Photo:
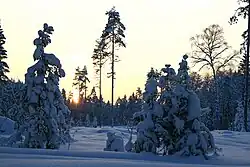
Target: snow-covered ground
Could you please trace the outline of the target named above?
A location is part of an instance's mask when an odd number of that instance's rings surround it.
[[[14,124],[15,122],[8,118],[0,116],[0,135],[9,135],[13,133],[14,131]]]
[[[68,150],[68,145],[62,146],[60,150],[46,150],[24,149],[1,147],[0,150],[0,167],[29,167],[33,166],[40,167],[76,167],[80,166],[93,167],[102,167],[106,166],[111,167],[147,167],[151,166],[158,167],[193,167],[194,165],[200,167],[210,167],[221,166],[232,167],[243,166],[250,167],[250,133],[223,131],[213,131],[217,145],[223,149],[223,155],[210,160],[205,160],[199,157],[185,158],[155,156],[151,154],[121,153],[113,152],[104,152],[103,149],[105,146],[107,132],[116,132],[123,136],[126,144],[129,137],[129,134],[126,128],[122,127],[116,127],[112,128],[108,127],[100,128],[96,128],[76,127],[71,130],[72,135],[76,141],[70,144],[70,150]]]

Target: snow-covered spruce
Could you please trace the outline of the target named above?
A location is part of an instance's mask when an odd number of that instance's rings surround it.
[[[146,92],[157,93],[157,85],[159,86],[161,91],[158,99],[151,98],[151,106],[149,98],[144,98],[144,110],[135,114],[138,118],[138,115],[143,115],[144,117],[143,121],[139,122],[137,126],[137,139],[135,143],[135,152],[149,151],[155,153],[157,149],[163,151],[163,154],[174,155],[196,156],[199,155],[203,155],[206,159],[208,154],[211,150],[216,151],[216,148],[214,143],[214,139],[208,128],[200,121],[201,110],[199,97],[191,90],[190,83],[190,78],[188,74],[187,55],[184,55],[177,74],[175,72],[173,68],[169,65],[162,69],[163,74],[159,77],[159,85],[156,81],[152,82],[152,78],[147,81],[145,95],[150,94]],[[147,144],[151,150],[147,150]]]
[[[24,101],[24,98],[26,94],[26,88],[25,84],[19,81],[10,80],[4,84],[0,89],[0,115],[2,115],[11,119],[15,121],[15,128],[16,126],[17,130],[24,121],[26,116],[26,114],[23,110],[22,105]]]
[[[113,132],[109,132],[107,133],[106,148],[104,148],[104,151],[109,151],[124,152],[124,142],[122,137],[120,136],[119,136]]]
[[[25,110],[27,110],[29,114],[29,118],[27,120],[27,124],[25,124],[23,129],[27,129],[24,133],[25,136],[24,147],[33,148],[40,148],[55,149],[59,148],[60,144],[66,140],[70,138],[69,131],[70,111],[66,105],[64,104],[64,100],[59,89],[59,79],[65,76],[65,73],[61,66],[60,61],[54,54],[49,54],[44,52],[44,48],[51,42],[50,35],[54,31],[53,27],[45,23],[43,29],[38,31],[39,37],[34,40],[34,44],[36,47],[33,57],[36,62],[35,64],[28,68],[27,72],[25,76],[25,83],[27,86],[27,94],[26,98],[27,102],[25,106]]]
[[[245,132],[244,121],[244,108],[241,100],[238,100],[237,113],[235,114],[234,129],[236,131],[238,131]],[[247,119],[248,121],[248,131],[250,128],[250,123],[249,118]],[[248,117],[249,117],[250,112],[248,110]]]
[[[155,76],[153,75],[148,75],[148,79],[145,86],[145,91],[143,94],[143,99],[145,103],[143,104],[142,109],[139,113],[135,113],[134,115],[134,119],[141,119],[142,121],[138,123],[137,128],[137,138],[134,144],[134,151],[138,153],[141,152],[149,152],[156,153],[159,143],[157,135],[155,129],[155,118],[159,116],[161,113],[161,108],[157,102],[156,100],[157,98],[157,86],[158,84]]]
[[[189,156],[194,155],[205,155],[211,150],[215,150],[214,138],[205,125],[200,121],[201,109],[200,105],[200,101],[198,97],[195,92],[190,89],[190,78],[188,74],[187,55],[184,55],[181,63],[179,63],[180,66],[178,70],[178,73],[175,78],[175,84],[170,91],[166,89],[167,94],[171,96],[167,98],[163,95],[160,100],[166,103],[162,103],[164,110],[164,116],[162,120],[158,124],[161,128],[157,130],[163,129],[165,134],[167,134],[164,138],[164,145],[167,151],[170,155],[176,154]]]

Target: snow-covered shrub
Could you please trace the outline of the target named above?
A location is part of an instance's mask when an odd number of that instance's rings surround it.
[[[104,148],[104,151],[109,151],[124,152],[124,142],[122,137],[120,136],[119,136],[113,132],[109,132],[107,133],[106,148]]]
[[[60,144],[66,140],[64,139],[69,137],[69,131],[70,111],[66,105],[64,104],[64,100],[60,91],[59,86],[59,79],[65,76],[65,72],[62,68],[60,61],[54,54],[49,54],[44,52],[44,48],[51,42],[50,35],[54,31],[53,27],[45,23],[43,29],[38,31],[39,37],[34,40],[34,44],[36,47],[33,57],[36,62],[35,64],[28,68],[27,72],[25,75],[25,83],[27,87],[26,101],[23,106],[24,110],[27,112],[29,117],[26,119],[26,123],[19,130],[25,135],[24,147],[33,148],[41,148],[54,149],[59,148]]]

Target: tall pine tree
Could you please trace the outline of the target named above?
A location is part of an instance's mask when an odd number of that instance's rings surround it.
[[[126,28],[125,27],[121,21],[119,12],[117,12],[115,8],[114,6],[111,10],[106,12],[106,15],[108,15],[108,22],[102,34],[101,39],[102,39],[109,45],[111,45],[111,72],[107,74],[109,74],[111,76],[112,80],[112,88],[111,107],[111,109],[113,113],[114,95],[114,85],[115,74],[114,63],[118,61],[118,57],[119,56],[115,55],[115,49],[117,49],[120,47],[126,47],[126,46],[123,40],[124,40],[125,37],[124,32]]]
[[[96,69],[95,70],[96,74],[98,75],[99,81],[98,88],[99,86],[99,99],[102,99],[102,70],[103,66],[106,62],[108,59],[106,58],[110,55],[109,54],[107,51],[107,45],[104,40],[96,40],[96,44],[92,58],[93,59],[93,63]]]
[[[74,81],[73,86],[76,86],[79,92],[79,101],[81,102],[83,99],[83,93],[84,95],[84,99],[86,102],[87,96],[87,83],[90,82],[88,77],[87,74],[88,76],[87,68],[85,65],[83,69],[80,69],[80,67],[77,67],[76,69]]]

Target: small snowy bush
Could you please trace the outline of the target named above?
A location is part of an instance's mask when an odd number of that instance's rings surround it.
[[[108,132],[107,135],[106,148],[104,148],[104,151],[109,151],[124,152],[124,142],[122,137],[117,135],[113,132]]]

